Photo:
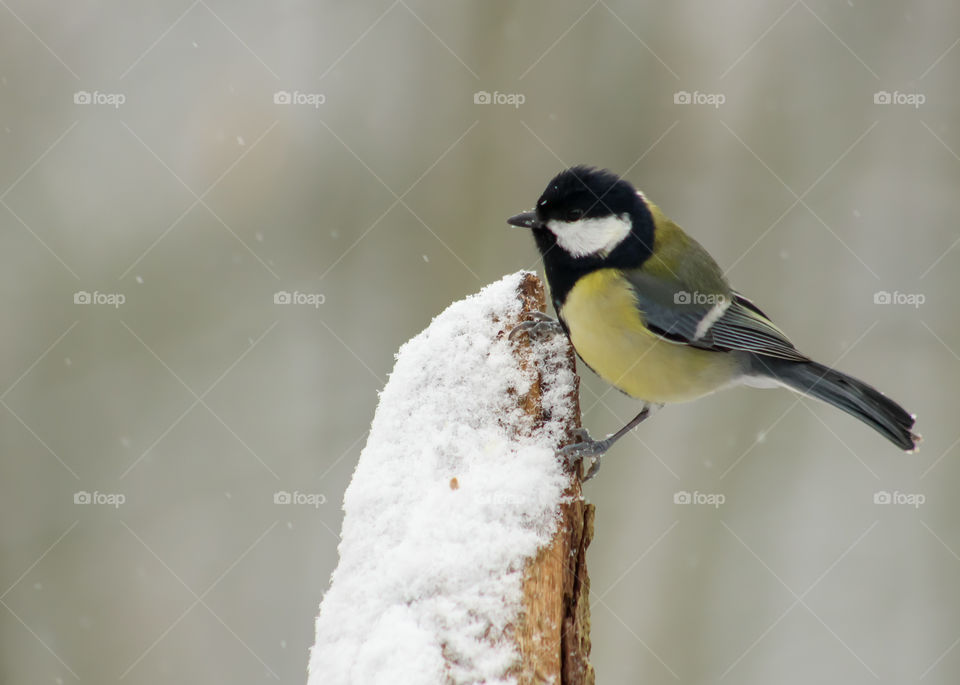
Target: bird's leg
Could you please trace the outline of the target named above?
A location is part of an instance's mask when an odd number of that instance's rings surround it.
[[[543,338],[561,333],[563,333],[563,327],[559,322],[543,312],[537,311],[532,312],[528,312],[523,315],[524,321],[515,326],[508,335],[508,339],[512,341],[522,332],[527,332],[531,338]]]
[[[599,470],[602,455],[608,451],[612,445],[663,406],[659,404],[646,404],[642,410],[629,422],[621,429],[602,440],[593,440],[585,429],[577,429],[574,434],[580,441],[567,446],[560,450],[561,455],[565,457],[569,463],[574,464],[580,459],[589,458],[593,461],[583,479],[585,481],[594,477]]]

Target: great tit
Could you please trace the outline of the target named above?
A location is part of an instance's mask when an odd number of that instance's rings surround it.
[[[737,384],[759,387],[781,386],[827,402],[864,422],[903,450],[914,451],[921,438],[912,432],[916,418],[868,384],[817,363],[798,351],[786,336],[754,303],[730,288],[719,266],[704,249],[627,181],[608,171],[577,165],[554,176],[532,210],[507,219],[510,225],[531,229],[541,256],[559,323],[581,359],[604,380],[630,396],[645,401],[644,409],[625,427],[604,440],[592,440],[584,430],[580,442],[564,449],[565,456],[573,461],[588,456],[594,460],[587,477],[596,473],[601,455],[661,404],[689,401]],[[534,321],[525,326],[550,325],[544,321]]]

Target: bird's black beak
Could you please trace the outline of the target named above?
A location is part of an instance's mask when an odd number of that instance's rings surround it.
[[[513,226],[532,229],[541,227],[541,223],[534,211],[531,211],[518,214],[507,219],[507,223]]]

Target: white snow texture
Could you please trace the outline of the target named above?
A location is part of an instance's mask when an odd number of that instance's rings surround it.
[[[401,347],[377,408],[368,439],[346,493],[338,564],[321,604],[309,666],[309,685],[461,683],[512,683],[506,673],[518,658],[505,630],[518,619],[524,562],[552,537],[566,481],[555,452],[572,409],[567,398],[573,383],[573,372],[558,362],[567,345],[561,336],[533,345],[539,358],[562,371],[542,400],[552,419],[529,438],[529,420],[517,406],[517,396],[527,392],[534,376],[519,369],[507,337],[495,338],[502,325],[492,318],[517,318],[521,307],[516,291],[525,272],[517,272],[448,307],[428,328]]]

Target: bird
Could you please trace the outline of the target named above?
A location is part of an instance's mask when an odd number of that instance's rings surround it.
[[[602,440],[593,440],[587,431],[579,429],[576,442],[560,451],[572,464],[587,457],[593,461],[584,479],[592,478],[599,469],[601,456],[618,440],[664,405],[691,401],[723,389],[741,385],[763,388],[782,387],[824,401],[860,420],[907,453],[916,450],[921,438],[913,430],[916,417],[868,384],[806,357],[754,302],[730,287],[720,267],[707,251],[626,180],[608,170],[578,164],[552,178],[532,209],[506,219],[508,224],[530,230],[540,254],[558,321],[539,312],[513,330],[565,333],[580,359],[603,380],[644,404],[642,410],[620,430]]]

